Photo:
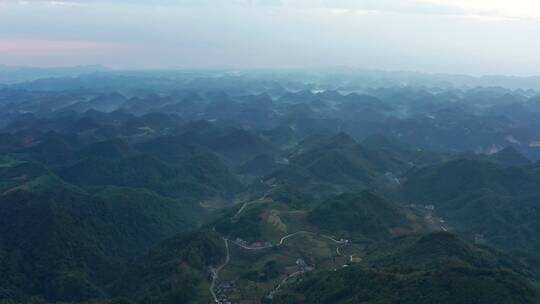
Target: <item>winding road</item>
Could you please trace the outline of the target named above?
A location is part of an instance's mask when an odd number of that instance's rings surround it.
[[[307,234],[311,234],[316,235],[316,233],[307,231],[299,231],[292,234],[287,235],[282,238],[281,239],[278,245],[278,246],[282,245],[285,240],[298,234],[303,234],[301,233]],[[320,235],[320,237],[328,239],[338,244],[347,244],[348,242],[348,240],[337,240],[332,236],[324,235]]]
[[[274,245],[263,246],[259,247],[253,247],[244,245],[235,241],[230,241],[234,244],[244,249],[249,250],[260,250],[267,249],[275,247]]]
[[[281,238],[279,243],[278,246],[284,245],[283,244],[283,242],[287,239],[296,235],[304,233],[307,234],[314,234],[314,233],[306,231],[300,231],[293,233],[285,236]]]
[[[233,217],[233,218],[237,218],[243,211],[248,205],[254,204],[262,202],[268,197],[269,193],[269,191],[263,195],[263,196],[256,200],[252,201],[245,202]]]
[[[234,218],[236,218],[242,213],[246,206],[250,204],[251,203],[255,203],[253,202],[245,202],[233,217]]]
[[[338,244],[347,244],[348,242],[348,240],[337,240],[332,236],[322,235],[320,236],[328,239]]]
[[[228,264],[230,260],[229,239],[223,238],[226,250],[226,259],[221,265],[216,268],[211,268],[212,278],[209,290],[215,303],[220,301],[219,300],[214,290],[217,281],[219,277],[219,272]],[[270,245],[258,247],[247,246],[238,242],[230,240],[230,242],[246,250],[262,250],[282,246],[286,240],[300,234],[309,234],[316,235],[316,233],[307,231],[297,231],[297,232],[283,236],[277,245]],[[232,218],[238,218],[248,205],[259,203],[264,201],[267,197],[269,193],[265,193],[265,195],[257,200],[248,202],[245,202]],[[286,277],[270,294],[271,295],[278,291],[283,284],[289,279],[295,276],[303,273],[303,271],[298,271]],[[336,240],[333,236],[323,235],[319,236],[328,239],[340,245],[348,243],[348,240]],[[337,255],[341,255],[339,250],[341,246],[337,246],[336,251]]]
[[[229,263],[230,259],[230,255],[229,248],[228,239],[223,238],[224,242],[225,242],[226,254],[226,258],[223,264],[222,264],[215,269],[212,269],[212,281],[210,285],[210,292],[213,298],[216,303],[218,302],[218,299],[215,293],[214,289],[216,280],[219,278],[219,272]]]
[[[280,246],[282,246],[285,241],[286,240],[297,235],[302,234],[310,234],[314,235],[317,233],[306,231],[299,231],[294,233],[286,235],[287,236],[282,237],[277,245],[272,245],[257,247],[247,246],[235,241],[230,241],[234,244],[238,246],[247,250],[260,250],[272,248]],[[322,237],[330,240],[338,244],[346,244],[349,242],[346,240],[336,240],[334,237],[325,235],[319,235]]]
[[[274,294],[280,290],[281,286],[285,284],[289,279],[305,272],[301,270],[296,272],[295,272],[287,276],[269,293],[269,298],[273,298]]]

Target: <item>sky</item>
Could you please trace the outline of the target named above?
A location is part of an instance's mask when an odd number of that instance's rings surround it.
[[[36,0],[0,0],[0,64],[44,67],[100,64],[115,68],[170,68],[193,67],[271,68],[333,67],[342,66],[365,69],[400,70],[440,73],[527,75],[540,75],[540,1],[536,0],[175,0],[156,1],[124,0],[60,0],[56,1]]]

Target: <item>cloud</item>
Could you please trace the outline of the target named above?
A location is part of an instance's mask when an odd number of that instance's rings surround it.
[[[484,16],[499,17],[503,19],[526,20],[532,20],[536,21],[540,20],[540,1],[536,0],[514,0],[510,1],[506,0],[421,0],[423,2],[446,7],[460,9],[464,14],[471,15]]]
[[[34,51],[57,50],[87,50],[110,49],[119,47],[119,45],[109,43],[91,42],[64,41],[54,40],[18,39],[0,39],[0,51]]]
[[[482,16],[486,19],[501,20],[540,20],[540,1],[536,0],[412,0],[163,0],[158,2],[137,0],[118,0],[114,1],[100,0],[36,0],[4,1],[0,0],[0,4],[14,2],[20,5],[39,4],[59,7],[74,6],[115,6],[136,7],[169,6],[179,8],[208,8],[217,7],[231,9],[248,8],[257,8],[264,9],[273,8],[306,10],[307,9],[327,9],[330,14],[340,13],[359,14],[367,12],[374,12],[390,14],[450,15],[455,16],[465,16],[469,17]]]
[[[81,6],[82,4],[83,3],[72,1],[50,1],[47,3],[53,6]]]
[[[540,1],[536,0],[515,0],[511,1],[505,0],[280,0],[280,5],[284,7],[310,9],[330,9],[330,13],[338,12],[342,13],[374,12],[390,14],[442,15],[447,16],[458,16],[477,19],[496,21],[525,20],[532,20],[536,21],[540,20]]]

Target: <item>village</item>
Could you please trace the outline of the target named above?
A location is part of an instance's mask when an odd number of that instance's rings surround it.
[[[219,271],[223,269],[228,263],[230,259],[229,242],[245,250],[261,250],[273,248],[278,248],[282,246],[286,240],[300,234],[316,235],[321,238],[326,239],[337,245],[336,252],[338,256],[342,256],[340,249],[344,246],[350,245],[350,241],[342,238],[338,240],[335,236],[327,235],[321,235],[304,231],[299,231],[282,237],[279,243],[275,244],[268,241],[257,241],[250,243],[243,239],[238,237],[234,240],[223,239],[226,245],[227,253],[226,261],[222,265],[217,268],[209,267],[209,274],[212,280],[210,290],[213,297],[213,303],[220,304],[230,304],[235,303],[230,299],[231,295],[241,287],[237,281],[227,281],[219,278]],[[305,273],[315,270],[315,267],[309,265],[304,258],[298,257],[295,261],[294,265],[286,268],[281,280],[276,284],[272,288],[265,297],[266,301],[272,301],[275,295],[285,284],[290,283],[293,279],[298,281]],[[351,253],[346,260],[347,262],[341,267],[347,267],[354,264],[362,262],[362,257]],[[255,282],[250,283],[255,284]]]

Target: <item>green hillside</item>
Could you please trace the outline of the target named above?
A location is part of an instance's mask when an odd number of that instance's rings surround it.
[[[58,169],[58,174],[67,181],[82,186],[100,186],[109,185],[142,188],[149,189],[166,196],[175,197],[190,197],[197,198],[231,194],[239,189],[240,185],[223,164],[217,158],[205,155],[193,157],[183,162],[181,167],[172,167],[148,155],[133,156],[116,160],[109,160],[101,158],[87,158],[73,165]]]
[[[539,289],[533,284],[531,275],[523,272],[523,266],[509,258],[493,251],[473,246],[445,232],[408,239],[397,239],[392,245],[371,253],[378,258],[370,260],[363,265],[353,266],[333,272],[318,272],[307,275],[304,279],[290,286],[275,299],[274,303],[399,303],[410,304],[423,303],[427,304],[436,303],[450,304],[457,303],[537,303],[540,299]]]
[[[436,165],[419,168],[411,172],[407,175],[407,179],[402,188],[404,197],[414,202],[419,202],[437,205],[442,205],[445,201],[457,198],[475,191],[483,189],[488,189],[496,193],[503,195],[521,195],[527,193],[533,193],[540,189],[540,179],[532,171],[528,171],[526,168],[514,167],[502,167],[494,163],[471,160],[455,160]]]
[[[126,273],[111,287],[111,294],[128,297],[139,303],[149,304],[154,303],[167,304],[186,303],[206,303],[210,301],[210,295],[208,291],[209,281],[208,266],[218,266],[225,258],[225,249],[224,242],[216,232],[206,231],[201,231],[191,235],[173,238],[164,242],[134,263]]]
[[[79,301],[104,296],[104,286],[113,280],[126,266],[129,261],[145,252],[159,241],[181,232],[195,229],[205,214],[202,208],[162,197],[149,191],[123,188],[113,188],[95,189],[93,194],[72,185],[67,184],[54,175],[40,175],[6,191],[0,197],[0,215],[3,219],[0,223],[0,268],[4,274],[0,279],[0,299],[6,298],[25,301],[35,294],[50,300]]]
[[[502,166],[494,163],[475,160],[455,160],[435,166],[422,168],[411,172],[401,189],[402,199],[408,202],[434,205],[438,216],[443,217],[456,232],[471,240],[479,236],[482,242],[506,251],[520,251],[536,256],[540,245],[537,240],[536,227],[538,227],[537,212],[538,193],[540,192],[540,181],[536,173],[527,167],[514,167]]]
[[[408,211],[388,201],[381,198],[370,192],[365,191],[355,194],[344,194],[328,199],[316,207],[309,213],[308,218],[310,223],[326,231],[334,233],[342,233],[369,240],[383,240],[395,235],[414,232],[422,229],[421,221],[417,219],[415,215]]]

